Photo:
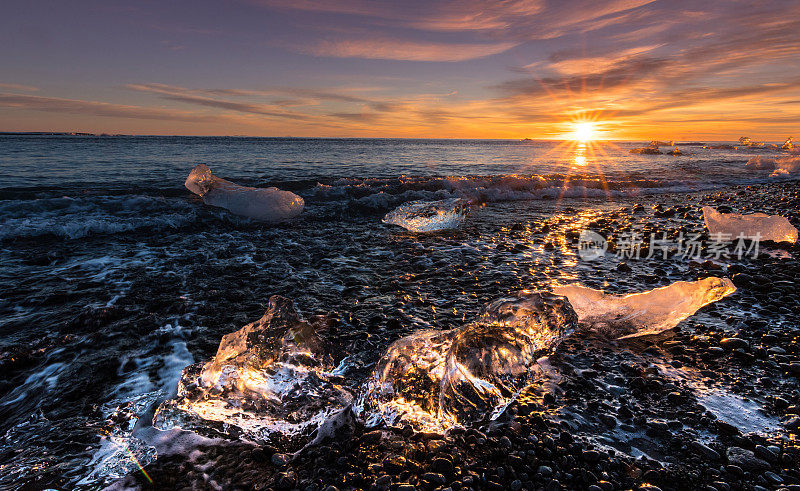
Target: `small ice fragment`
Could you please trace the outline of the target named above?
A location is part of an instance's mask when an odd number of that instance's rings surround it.
[[[136,438],[113,435],[102,437],[100,447],[87,465],[92,468],[91,472],[77,483],[80,486],[91,486],[97,488],[98,484],[108,484],[125,476],[145,466],[156,459],[157,453],[155,448]]]
[[[785,150],[789,150],[793,149],[794,146],[791,135],[787,140],[786,140],[781,147],[781,148]]]
[[[379,363],[359,409],[365,412],[368,424],[410,424],[428,431],[442,431],[452,426],[495,416],[514,399],[521,390],[540,378],[543,372],[536,360],[553,350],[577,325],[578,318],[566,299],[545,293],[520,291],[515,297],[502,298],[488,305],[477,320],[460,328],[443,331],[428,330],[410,335],[393,343]]]
[[[333,374],[334,361],[320,335],[331,328],[332,320],[322,316],[316,316],[308,320],[301,319],[290,300],[279,296],[271,296],[267,311],[261,319],[223,337],[215,357],[207,363],[199,363],[185,368],[178,390],[177,398],[162,404],[156,412],[153,425],[162,430],[178,427],[189,430],[216,429],[216,433],[232,436],[243,435],[253,440],[266,441],[274,433],[290,436],[307,436],[332,414],[350,404],[353,396],[337,383]]]
[[[622,296],[607,294],[602,291],[575,284],[555,287],[553,293],[566,296],[577,314],[581,325],[619,339],[660,333],[672,328],[704,306],[717,301],[735,292],[736,288],[728,278],[709,277],[693,282],[680,281],[654,290]]]
[[[402,204],[392,211],[385,215],[382,221],[388,224],[397,225],[413,232],[427,232],[458,228],[465,220],[470,207],[469,201],[459,198],[450,198],[437,201],[413,201]]]
[[[650,146],[648,147],[644,147],[631,149],[629,153],[636,154],[645,154],[658,155],[662,153],[657,146]]]
[[[185,182],[185,187],[194,193],[202,197],[204,203],[226,209],[236,214],[268,222],[277,222],[295,217],[303,211],[304,201],[300,196],[288,191],[284,191],[274,187],[263,188],[245,187],[214,176],[206,165],[200,163],[190,173]]]
[[[747,238],[756,237],[763,241],[770,240],[776,242],[788,242],[793,243],[797,241],[798,235],[797,229],[784,217],[777,215],[770,216],[760,213],[745,215],[732,213],[724,214],[711,207],[702,207],[705,224],[709,231],[713,235],[721,234],[730,236],[731,240],[735,240],[741,235]]]

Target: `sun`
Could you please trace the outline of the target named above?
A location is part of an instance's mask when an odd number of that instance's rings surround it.
[[[578,122],[573,125],[574,126],[573,137],[574,140],[583,142],[590,141],[596,139],[596,132],[594,123],[590,122]]]

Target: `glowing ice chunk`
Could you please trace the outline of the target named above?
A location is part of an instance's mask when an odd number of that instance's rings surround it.
[[[352,399],[352,395],[337,384],[331,357],[319,335],[330,327],[330,319],[318,316],[306,321],[299,316],[290,300],[274,295],[269,301],[268,309],[261,319],[223,337],[216,356],[207,363],[195,364],[185,369],[178,390],[177,399],[161,404],[156,414],[153,425],[161,429],[181,428],[196,430],[214,428],[219,433],[265,441],[274,433],[290,436],[307,436],[330,415],[348,405]]]
[[[723,214],[710,207],[703,207],[703,212],[705,224],[709,231],[713,235],[721,234],[730,236],[733,241],[742,233],[746,238],[759,236],[761,240],[770,240],[776,242],[788,242],[793,243],[797,241],[798,235],[797,229],[784,217],[777,215],[770,216],[760,213],[746,215],[736,214]]]
[[[728,278],[709,277],[693,282],[680,281],[651,291],[620,296],[607,294],[602,291],[575,284],[555,287],[553,293],[566,296],[577,314],[581,324],[609,337],[622,338],[656,334],[675,327],[678,323],[692,315],[703,306],[717,301],[735,292],[736,288]]]
[[[413,232],[429,232],[457,228],[464,222],[469,211],[469,203],[465,200],[458,198],[450,198],[445,200],[433,201],[413,201],[402,204],[386,215],[383,219],[383,223],[397,225]]]
[[[304,207],[304,200],[296,194],[273,187],[263,188],[245,187],[214,176],[206,165],[200,163],[190,173],[185,183],[185,187],[202,198],[205,203],[214,206],[224,208],[236,214],[268,222],[277,222],[292,218],[300,214]]]
[[[514,297],[500,299],[490,304],[476,321],[457,329],[442,331],[425,331],[408,336],[393,343],[379,363],[359,410],[365,411],[368,424],[384,423],[391,425],[407,423],[429,431],[441,431],[454,425],[496,416],[524,388],[537,379],[541,371],[536,360],[556,347],[577,325],[577,316],[564,298],[544,293],[521,292]]]
[[[631,149],[629,153],[636,154],[643,154],[658,155],[662,153],[657,146],[650,146],[648,147],[644,147]]]

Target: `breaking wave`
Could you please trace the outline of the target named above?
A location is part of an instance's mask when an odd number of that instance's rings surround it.
[[[728,184],[745,182],[740,179],[726,183],[718,181],[680,180],[641,176],[639,172],[626,175],[518,175],[428,177],[406,176],[379,178],[332,178],[275,183],[242,179],[244,183],[258,188],[279,184],[284,189],[289,189],[305,202],[307,210],[299,219],[330,219],[346,214],[373,214],[384,213],[408,201],[434,201],[461,199],[471,203],[537,200],[625,197],[714,189]],[[236,217],[224,210],[203,208],[197,198],[177,188],[179,182],[163,188],[136,189],[137,194],[122,194],[118,188],[98,189],[76,184],[61,188],[7,188],[0,193],[0,241],[48,236],[69,239],[79,239],[87,236],[131,232],[144,229],[155,232],[181,228],[197,221],[200,216],[214,216],[238,223],[252,221],[248,218]],[[759,180],[749,168],[742,179]]]
[[[76,239],[96,234],[109,234],[132,231],[143,228],[154,231],[183,226],[193,221],[196,217],[195,207],[186,200],[137,195],[121,196],[69,197],[0,201],[0,241],[18,238],[32,238],[50,235],[62,238]]]

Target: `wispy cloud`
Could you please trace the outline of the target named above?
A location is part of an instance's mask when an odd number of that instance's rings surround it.
[[[220,121],[219,117],[212,115],[205,115],[164,109],[81,100],[5,93],[0,93],[0,107],[24,109],[51,112],[79,114],[108,117],[195,122]]]
[[[343,58],[355,58],[439,62],[455,62],[481,58],[504,52],[518,45],[519,43],[506,42],[482,44],[422,42],[392,39],[357,39],[355,40],[338,40],[322,41],[300,50],[313,55]]]
[[[0,83],[0,89],[15,91],[34,92],[39,90],[39,88],[33,86],[27,85],[8,83]]]

